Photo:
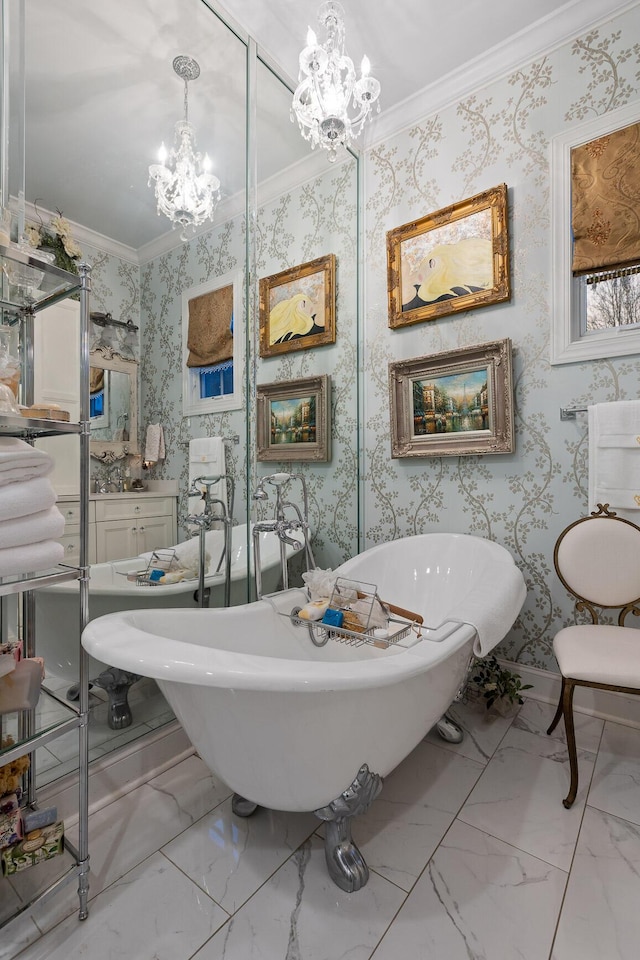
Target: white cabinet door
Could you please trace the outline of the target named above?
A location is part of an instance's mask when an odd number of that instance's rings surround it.
[[[137,522],[138,534],[138,553],[148,552],[156,549],[165,548],[174,544],[174,538],[173,521],[171,517],[162,517],[145,518]]]
[[[96,523],[96,563],[112,560],[134,557],[138,555],[138,521],[131,519],[111,520]]]

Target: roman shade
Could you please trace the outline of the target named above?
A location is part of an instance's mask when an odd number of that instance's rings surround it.
[[[571,149],[572,223],[574,246],[572,269],[574,275],[602,273],[597,279],[608,279],[638,271],[640,261],[640,123],[636,123]]]
[[[229,285],[189,300],[189,313],[187,345],[189,350],[187,367],[201,367],[210,366],[233,358],[233,285]]]

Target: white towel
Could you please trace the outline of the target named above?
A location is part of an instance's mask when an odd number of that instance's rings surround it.
[[[0,576],[6,576],[19,575],[46,570],[59,564],[64,559],[64,548],[60,542],[53,540],[45,540],[38,543],[0,549]]]
[[[24,483],[13,483],[0,487],[0,521],[23,517],[48,509],[56,503],[57,497],[54,489],[49,479],[44,477],[24,481]]]
[[[149,424],[147,428],[144,461],[156,463],[165,459],[166,451],[165,452],[164,431],[161,424]]]
[[[640,442],[640,400],[596,404],[588,407],[589,444],[589,512],[596,510],[598,503],[607,503],[617,515],[636,523],[640,522]]]
[[[55,505],[46,510],[40,511],[28,516],[0,521],[0,549],[35,543],[45,540],[59,538],[64,534],[65,521],[63,515]]]
[[[35,448],[29,444],[17,438],[7,437],[0,437],[0,487],[18,481],[25,481],[33,478],[46,476],[53,470],[54,461],[50,454],[41,449]]]
[[[455,619],[473,626],[477,635],[474,641],[473,653],[477,657],[484,657],[505,637],[518,616],[526,598],[526,587],[523,575],[515,563],[505,562],[500,565],[500,573],[496,576],[496,564],[492,563],[479,577],[477,582],[467,595],[460,598],[456,605]],[[493,599],[499,582],[500,604]]]
[[[189,488],[190,490],[196,478],[201,476],[214,477],[219,477],[225,474],[225,454],[224,441],[220,436],[192,439],[189,444]],[[212,498],[227,502],[225,481],[211,485],[210,492]],[[193,496],[189,501],[189,513],[196,516],[204,511],[204,501]],[[206,488],[200,483],[199,487],[203,492]]]

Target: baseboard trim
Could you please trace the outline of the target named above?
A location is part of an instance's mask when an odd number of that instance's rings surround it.
[[[89,766],[89,814],[94,813],[175,765],[195,752],[178,721],[174,720],[121,749],[91,762]],[[39,806],[56,805],[60,819],[71,825],[77,822],[79,778],[77,771],[46,786],[39,794]]]
[[[640,696],[630,696],[619,693],[583,687],[576,687],[574,698],[574,711],[640,729]],[[530,683],[534,686],[524,694],[528,698],[556,705],[560,697],[561,683],[560,674],[513,662],[500,660],[501,665],[520,675],[523,683]]]

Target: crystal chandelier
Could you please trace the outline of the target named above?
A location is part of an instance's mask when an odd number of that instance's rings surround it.
[[[360,77],[357,81],[353,62],[344,52],[344,11],[340,3],[329,0],[320,6],[317,20],[325,28],[327,36],[324,44],[319,44],[313,30],[309,28],[306,46],[299,56],[300,82],[293,96],[291,119],[297,118],[302,135],[311,142],[313,149],[317,145],[328,150],[328,159],[333,163],[336,159],[336,146],[347,146],[358,136],[380,94],[380,83],[369,75],[370,64],[367,57],[363,58]],[[354,114],[349,117],[350,106]]]
[[[195,151],[195,134],[193,126],[188,119],[188,81],[197,79],[200,74],[199,64],[192,57],[178,56],[173,60],[173,70],[184,82],[184,119],[176,122],[174,146],[168,153],[163,142],[158,155],[160,162],[149,166],[149,187],[154,180],[158,214],[165,214],[172,222],[174,229],[180,224],[181,230],[180,236],[183,241],[189,240],[188,233],[193,235],[196,227],[208,219],[212,219],[219,197],[220,181],[210,172],[211,162],[207,154],[202,158],[201,154]]]

